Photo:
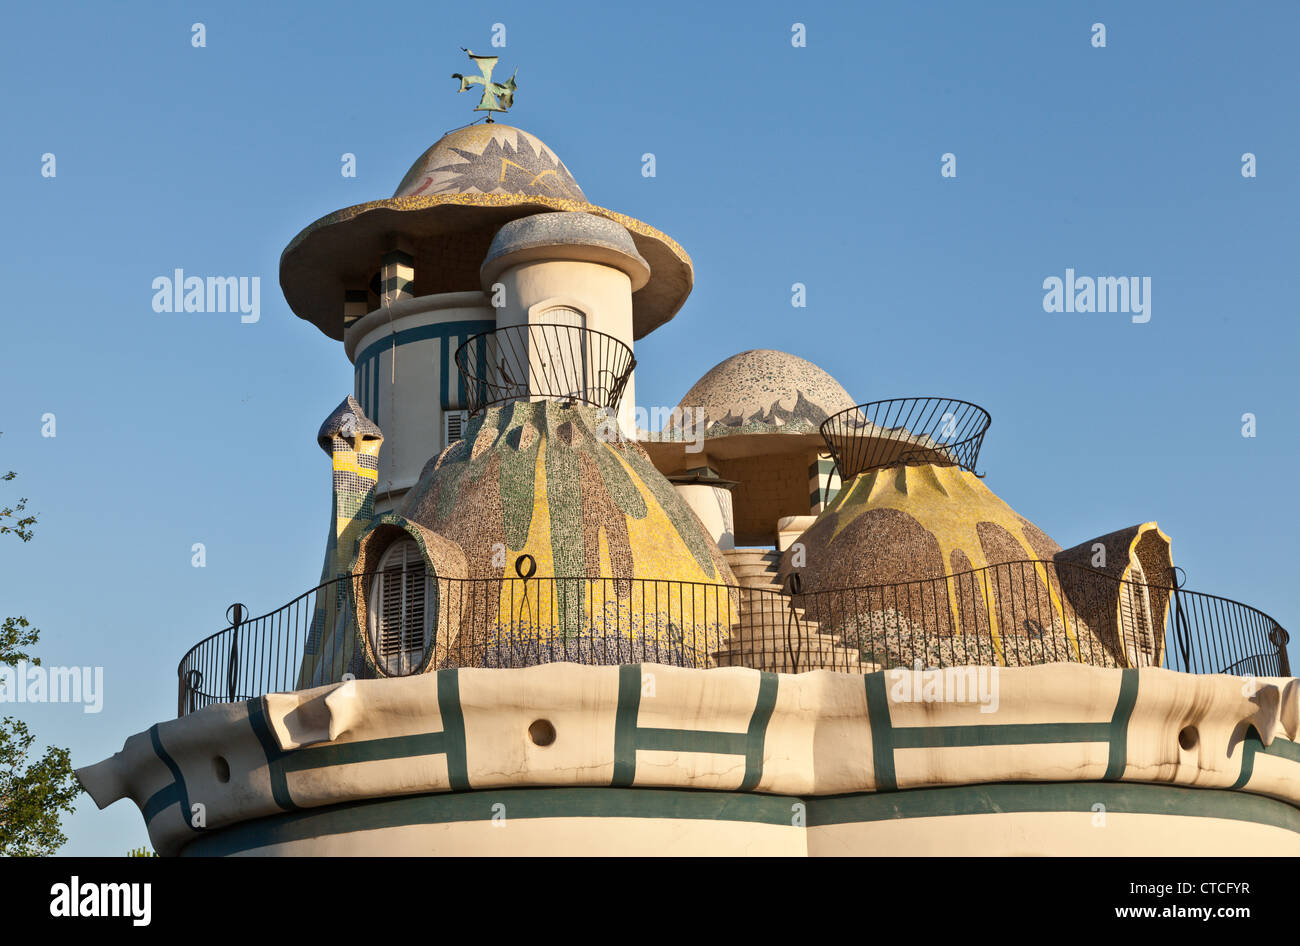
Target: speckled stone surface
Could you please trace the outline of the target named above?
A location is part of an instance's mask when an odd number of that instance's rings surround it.
[[[382,439],[383,435],[379,426],[368,417],[355,397],[349,394],[322,423],[317,434],[317,442],[327,454],[333,455],[333,440],[336,436],[353,440],[358,434],[364,439]]]
[[[432,459],[397,511],[376,529],[408,522],[456,544],[464,555],[464,576],[479,580],[517,577],[516,564],[525,553],[536,561],[536,578],[579,576],[658,580],[659,586],[640,587],[625,580],[564,587],[534,581],[524,601],[521,585],[499,586],[466,623],[491,633],[494,639],[439,643],[451,647],[450,662],[468,653],[477,665],[518,665],[572,646],[568,659],[591,659],[595,648],[621,647],[606,657],[636,661],[650,655],[685,665],[696,665],[720,646],[729,623],[692,620],[691,614],[718,613],[717,602],[734,601],[734,593],[723,587],[698,591],[667,582],[689,582],[711,587],[736,583],[722,553],[691,510],[636,443],[611,439],[596,408],[541,400],[491,408],[469,422],[463,438]],[[684,620],[690,624],[689,654],[674,652]],[[596,639],[555,639],[588,627],[597,629]],[[365,539],[361,545],[369,560],[375,560],[383,548]]]
[[[332,458],[332,505],[321,579],[321,585],[349,572],[357,553],[360,539],[372,520],[378,475],[378,457],[384,435],[352,395],[348,395],[325,419],[317,433],[317,442]],[[298,683],[299,687],[314,686],[337,679],[344,671],[358,671],[354,632],[348,623],[349,614],[344,584],[340,583],[316,596],[311,626],[304,647]]]
[[[424,152],[413,164],[394,193],[394,197],[457,193],[516,194],[547,196],[585,201],[585,195],[566,166],[548,146],[530,132],[500,123],[478,123],[449,132]]]
[[[978,478],[959,467],[925,464],[900,466],[864,473],[845,484],[812,526],[798,539],[806,548],[807,564],[802,573],[806,590],[846,588],[926,579],[1002,562],[1050,558],[1061,550],[1057,543],[1000,499]],[[791,554],[788,550],[782,561],[782,577],[790,570]]]
[[[616,222],[590,213],[572,212],[557,212],[537,214],[512,220],[501,227],[493,241],[483,262],[483,271],[498,269],[497,262],[507,257],[542,248],[585,247],[600,248],[625,257],[648,277],[649,265],[637,250],[635,243],[626,229]]]
[[[843,644],[860,648],[864,660],[907,665],[919,658],[925,665],[973,663],[992,664],[1077,659],[1081,647],[1093,664],[1118,665],[1111,647],[1071,610],[1062,614],[1062,584],[1043,567],[1032,565],[973,575],[967,573],[1006,562],[1051,561],[1061,550],[1057,543],[1000,499],[976,476],[956,466],[920,464],[871,471],[853,478],[781,558],[780,579],[798,571],[805,592],[870,589],[843,595],[809,595],[805,600],[809,617],[837,630]],[[1003,627],[1003,620],[1010,615],[1033,615],[1031,621]],[[945,576],[958,576],[948,581],[926,582]]]
[[[803,358],[777,350],[755,349],[733,355],[709,370],[681,399],[679,407],[685,409],[704,412],[707,438],[759,433],[817,434],[821,423],[830,415],[853,407],[855,402],[840,384],[825,371]]]
[[[1170,540],[1155,522],[1146,522],[1090,539],[1054,555],[1055,562],[1076,566],[1059,570],[1060,580],[1066,594],[1077,609],[1115,613],[1132,625],[1149,624],[1153,632],[1142,635],[1142,644],[1149,645],[1152,661],[1156,662],[1163,646],[1163,635],[1153,630],[1164,627],[1175,579]],[[1114,584],[1089,581],[1088,574],[1095,569],[1117,580]],[[1114,633],[1104,635],[1110,647],[1122,647]],[[1098,545],[1104,550],[1104,558],[1099,554]]]

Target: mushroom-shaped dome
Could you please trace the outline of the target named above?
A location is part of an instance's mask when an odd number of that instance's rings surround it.
[[[544,212],[579,212],[607,219],[626,230],[651,275],[633,293],[633,335],[638,339],[675,316],[693,287],[693,267],[687,252],[666,234],[636,219],[589,203],[573,176],[551,148],[530,133],[508,125],[483,123],[455,129],[426,150],[413,164],[391,198],[362,203],[328,214],[305,228],[287,246],[280,260],[280,283],[290,308],[330,337],[343,339],[345,293],[369,286],[384,254],[401,242],[413,254],[416,295],[480,290],[479,268],[497,231],[509,221]]]
[[[504,270],[517,264],[534,260],[576,260],[602,263],[624,271],[630,278],[633,291],[640,289],[648,282],[650,275],[649,265],[637,250],[635,243],[626,229],[614,221],[588,213],[574,212],[541,213],[513,220],[504,225],[494,238],[480,272],[484,289],[491,285]]]
[[[808,563],[800,569],[805,590],[820,590],[880,586],[937,578],[1007,562],[1050,559],[1062,550],[1059,545],[990,490],[980,478],[956,465],[910,464],[864,472],[844,485],[811,527],[799,537]],[[795,557],[788,551],[782,562],[782,578],[794,567]]]
[[[393,196],[402,197],[430,194],[462,194],[466,193],[536,195],[585,201],[585,196],[567,167],[550,148],[534,135],[511,126],[494,123],[465,126],[446,134],[422,154],[409,169]]]
[[[470,595],[486,592],[489,600],[463,600],[473,614],[461,621],[463,641],[444,641],[447,663],[497,666],[566,659],[582,662],[635,662],[643,659],[690,666],[706,666],[727,634],[735,578],[718,547],[677,491],[651,464],[638,444],[620,439],[607,418],[588,405],[565,406],[555,401],[521,402],[489,408],[470,422],[463,437],[431,460],[397,512],[380,523],[452,538],[463,552]],[[374,561],[382,552],[367,536],[361,550]],[[621,628],[620,635],[609,635],[602,628]]]
[[[752,433],[811,434],[819,436],[819,425],[831,415],[854,406],[854,400],[832,376],[808,360],[777,350],[755,349],[734,355],[710,369],[682,398],[679,407],[703,418],[708,436],[727,436]]]
[[[851,479],[780,560],[781,580],[798,573],[809,618],[837,632],[845,645],[859,648],[864,660],[885,665],[999,664],[1034,663],[1049,659],[1082,659],[1115,665],[1123,659],[1095,609],[1076,608],[1073,582],[1059,576],[1053,560],[1062,550],[1054,540],[1011,508],[971,472],[953,464],[904,464],[865,472]]]
[[[854,400],[832,376],[806,359],[779,350],[757,349],[734,354],[705,373],[684,396],[661,432],[641,436],[645,447],[661,471],[676,472],[692,464],[692,453],[697,460],[700,447],[715,461],[802,450],[825,450],[819,427],[831,415],[854,406]]]

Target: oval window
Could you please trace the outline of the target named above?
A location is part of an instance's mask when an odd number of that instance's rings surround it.
[[[392,543],[382,556],[377,574],[372,581],[368,619],[371,647],[380,669],[389,677],[413,674],[423,664],[432,642],[434,621],[437,609],[435,585],[418,545],[410,538]]]

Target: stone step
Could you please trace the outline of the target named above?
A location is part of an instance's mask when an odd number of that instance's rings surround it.
[[[785,634],[755,634],[739,632],[727,635],[723,640],[723,645],[729,647],[761,647],[765,650],[785,650]],[[839,638],[826,634],[811,634],[789,639],[800,642],[800,648],[814,647],[824,651],[828,648],[840,648],[840,650],[852,650],[852,648],[842,646]]]
[[[774,550],[748,549],[731,549],[724,551],[724,555],[733,568],[738,565],[760,565],[779,562],[780,554]]]
[[[764,645],[784,649],[787,638],[782,628],[753,628],[733,627],[723,642],[729,646],[741,641],[747,645],[760,643]],[[790,640],[804,641],[803,646],[832,647],[842,647],[839,638],[813,631],[791,636]]]
[[[725,650],[713,654],[714,661],[718,667],[742,666],[769,672],[803,672],[821,669],[843,672],[862,673],[870,672],[860,663],[855,652],[841,651],[830,654],[801,653],[797,655],[775,652],[759,653]]]
[[[743,618],[740,622],[731,625],[728,630],[732,633],[762,634],[768,636],[779,634],[784,637],[788,626],[784,623],[749,620]],[[803,623],[796,627],[790,627],[790,633],[795,636],[812,636],[831,637],[835,635],[822,633],[818,625],[810,623]]]
[[[777,596],[782,592],[780,586],[765,578],[757,576],[748,576],[737,579],[738,586],[745,595],[746,602],[750,601],[761,602],[765,601],[778,602]]]
[[[763,564],[753,563],[732,564],[732,572],[738,578],[756,576],[770,577],[774,582],[779,574],[777,566],[773,563]]]
[[[816,626],[817,622],[807,618],[805,611],[797,607],[792,609],[782,603],[774,603],[763,599],[753,603],[742,602],[734,623],[761,623],[769,625],[778,623],[784,626],[792,617],[802,626]]]

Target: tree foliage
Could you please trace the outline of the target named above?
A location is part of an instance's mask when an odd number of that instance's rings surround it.
[[[72,771],[68,749],[49,746],[40,759],[28,761],[36,739],[23,721],[7,716],[0,723],[0,855],[50,855],[67,841],[60,824],[61,814],[73,812],[75,799],[81,790]],[[41,662],[30,651],[39,641],[39,631],[23,616],[4,618],[0,625],[0,664],[15,666],[22,661],[35,665]],[[27,501],[24,496],[16,504],[0,506],[0,535],[13,534],[25,543],[32,538],[36,517],[25,512]],[[12,481],[17,473],[10,471],[0,477],[0,482]]]

